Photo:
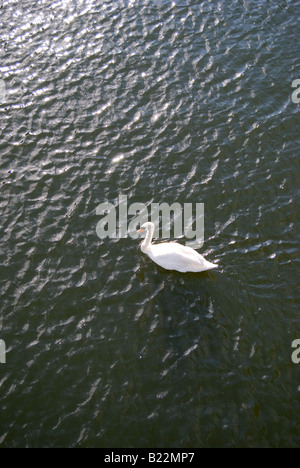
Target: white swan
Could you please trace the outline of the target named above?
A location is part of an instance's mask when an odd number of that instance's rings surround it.
[[[181,272],[199,272],[209,270],[217,267],[217,265],[208,261],[200,254],[190,247],[184,246],[175,242],[156,244],[151,244],[154,231],[154,224],[151,222],[145,222],[137,232],[140,233],[146,231],[146,236],[141,245],[142,252],[148,255],[150,259],[160,266],[168,270],[175,270]]]

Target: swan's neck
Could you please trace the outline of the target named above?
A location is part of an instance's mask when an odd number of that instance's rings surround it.
[[[146,236],[144,240],[141,245],[141,250],[144,252],[148,250],[150,248],[153,235],[154,231],[154,226],[150,226],[150,227],[147,231]]]

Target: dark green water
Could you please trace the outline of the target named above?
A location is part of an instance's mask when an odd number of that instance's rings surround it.
[[[299,104],[292,101],[293,81],[300,78],[299,49],[300,1],[204,1],[188,0],[76,1],[37,2],[6,0],[0,10],[0,74],[2,97],[0,104],[1,206],[1,297],[0,338],[6,343],[6,363],[0,364],[0,447],[296,447],[300,445],[300,365],[292,362],[292,341],[300,338],[299,303]],[[116,205],[120,194],[127,195],[129,203],[205,203],[205,242],[200,252],[220,267],[204,274],[183,274],[161,270],[140,252],[138,239],[98,239],[96,207],[105,200]]]

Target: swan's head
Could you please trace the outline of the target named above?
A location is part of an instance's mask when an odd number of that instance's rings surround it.
[[[146,222],[146,224],[145,222],[137,232],[138,234],[142,233],[146,231],[146,232],[152,229],[154,230],[154,224],[151,222]]]

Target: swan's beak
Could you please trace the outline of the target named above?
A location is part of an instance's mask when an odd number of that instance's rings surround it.
[[[142,228],[138,230],[137,233],[139,234],[145,231],[145,228]]]

